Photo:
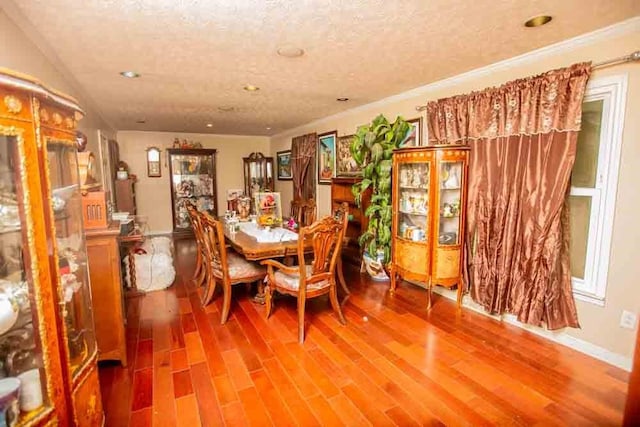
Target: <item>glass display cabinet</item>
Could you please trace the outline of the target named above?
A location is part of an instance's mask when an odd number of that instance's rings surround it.
[[[217,217],[217,185],[216,178],[215,149],[168,149],[169,159],[173,222],[174,232],[192,232],[190,219],[186,207],[186,203],[192,203],[199,211],[206,212]]]
[[[245,195],[250,196],[253,200],[256,193],[261,192],[274,192],[273,165],[273,157],[265,157],[262,153],[256,152],[257,153],[252,153],[247,157],[243,158],[244,172],[244,189]]]
[[[97,354],[86,261],[76,138],[76,125],[83,115],[75,100],[48,88],[32,78],[0,69],[0,425],[99,425],[104,421],[97,372]]]
[[[391,292],[395,291],[399,277],[423,285],[428,289],[428,307],[431,303],[431,288],[434,284],[449,287],[458,286],[458,304],[461,305],[462,291],[462,253],[463,247],[468,159],[468,147],[451,145],[410,148],[395,150],[393,157],[393,185],[392,194],[394,214],[393,219],[391,275]]]
[[[57,135],[51,135],[45,128],[44,135],[46,150],[46,169],[48,173],[48,186],[43,189],[43,197],[48,198],[50,189],[50,202],[53,220],[53,236],[57,249],[57,256],[55,260],[57,267],[57,275],[60,279],[60,298],[59,305],[66,330],[66,341],[71,369],[71,374],[75,377],[86,364],[87,358],[96,351],[88,276],[86,249],[82,215],[82,196],[79,183],[77,154],[74,140],[65,140]]]

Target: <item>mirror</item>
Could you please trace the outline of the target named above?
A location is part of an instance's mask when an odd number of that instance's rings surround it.
[[[156,147],[150,147],[146,149],[147,153],[147,171],[148,177],[161,177],[161,168],[160,164],[161,150]]]

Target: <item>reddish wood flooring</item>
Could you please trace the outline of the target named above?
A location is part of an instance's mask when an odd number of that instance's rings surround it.
[[[193,271],[194,247],[189,240],[176,241],[177,283],[169,289],[128,300],[127,340],[130,365],[125,369],[113,364],[101,365],[100,376],[107,426],[133,426],[348,425],[546,425],[620,425],[628,380],[628,373],[519,329],[466,310],[458,313],[453,302],[437,296],[431,312],[424,309],[426,295],[421,289],[404,283],[393,298],[388,295],[386,284],[371,283],[352,271],[347,275],[353,293],[343,306],[348,325],[341,326],[323,297],[307,305],[307,335],[304,345],[297,344],[295,301],[289,298],[277,299],[271,319],[264,320],[264,307],[252,303],[244,286],[235,286],[231,315],[226,326],[219,325],[221,295],[205,309],[200,306],[197,291],[189,281]]]

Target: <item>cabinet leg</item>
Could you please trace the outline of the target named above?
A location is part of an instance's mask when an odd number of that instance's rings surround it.
[[[394,294],[396,289],[397,283],[396,284],[397,278],[397,276],[393,268],[392,268],[389,273],[390,273],[390,288],[389,290],[390,294]]]
[[[462,282],[458,284],[457,293],[457,308],[460,310],[462,306],[463,290]]]
[[[427,283],[427,310],[430,310],[432,306],[432,283],[430,278]]]

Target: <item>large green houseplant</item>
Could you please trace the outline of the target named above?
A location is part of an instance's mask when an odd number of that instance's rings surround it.
[[[362,167],[362,180],[354,185],[352,189],[356,202],[360,207],[361,201],[361,196],[368,188],[372,189],[370,204],[364,213],[369,219],[367,230],[360,237],[359,242],[361,246],[371,258],[380,260],[385,267],[390,260],[392,214],[392,198],[391,179],[392,157],[393,151],[401,146],[410,135],[411,125],[399,116],[392,124],[381,114],[369,124],[360,126],[350,146],[351,153],[356,163]]]

